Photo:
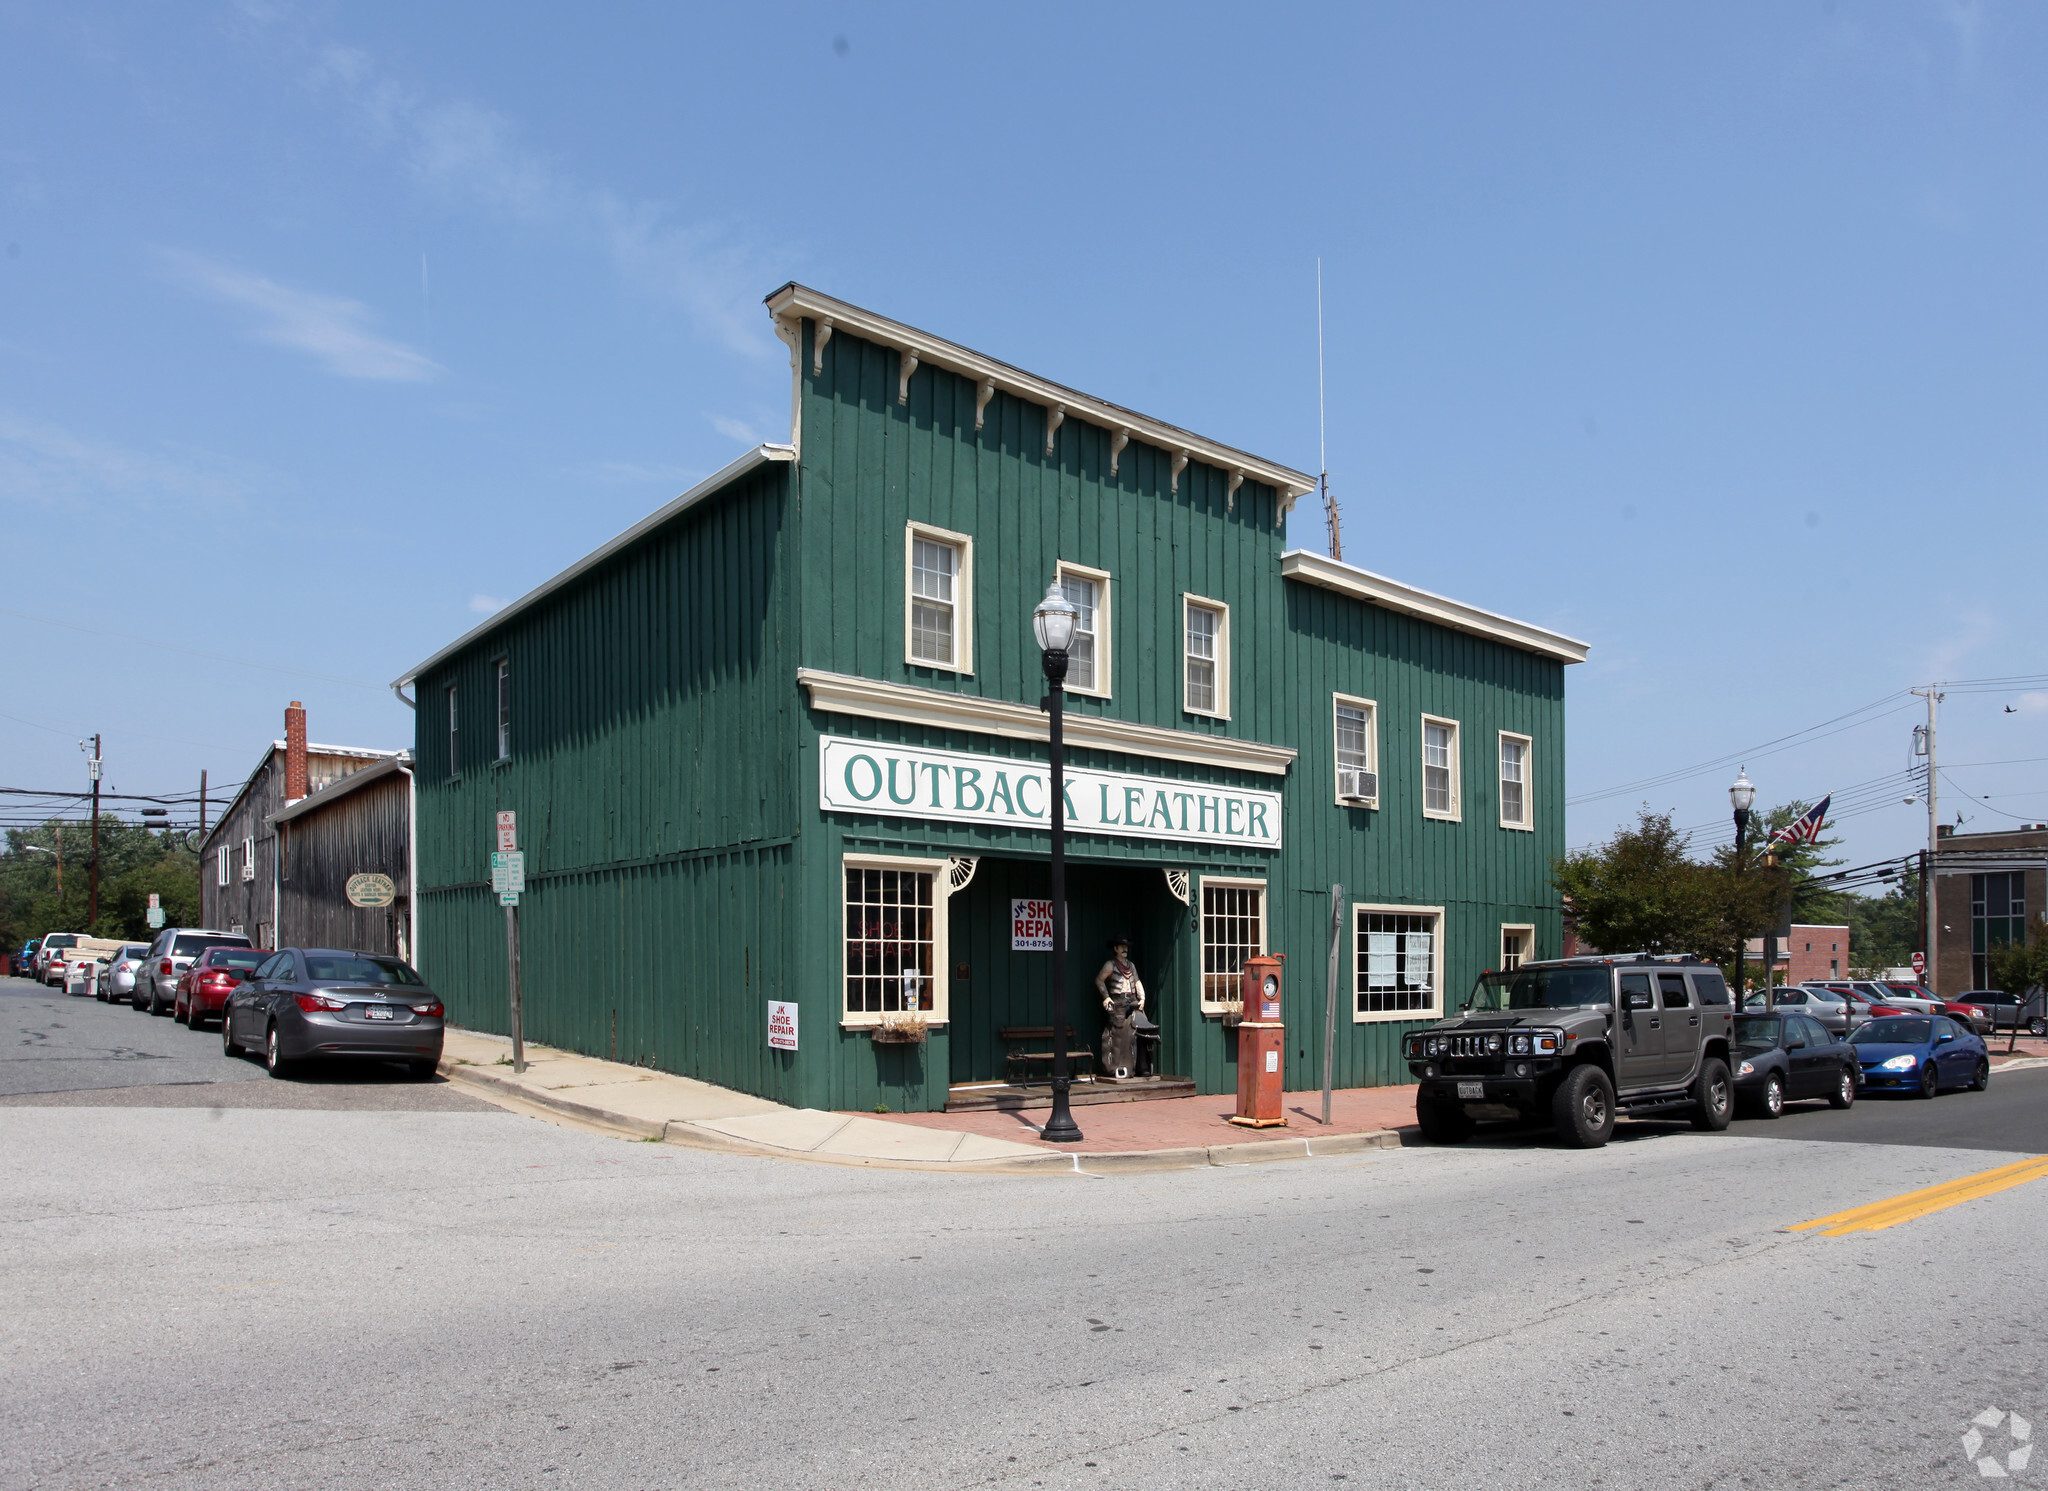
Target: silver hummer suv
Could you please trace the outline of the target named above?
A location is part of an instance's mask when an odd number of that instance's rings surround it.
[[[1728,1125],[1734,1103],[1729,1061],[1733,1009],[1724,979],[1715,965],[1693,957],[1628,954],[1529,962],[1509,971],[1483,973],[1457,1015],[1405,1037],[1404,1054],[1418,1085],[1417,1116],[1423,1138],[1455,1144],[1470,1135],[1476,1117],[1511,1117],[1548,1121],[1567,1144],[1593,1148],[1608,1142],[1617,1114],[1687,1109],[1696,1128],[1719,1131]]]

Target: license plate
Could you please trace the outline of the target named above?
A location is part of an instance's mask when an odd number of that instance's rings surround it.
[[[1483,1100],[1485,1095],[1484,1082],[1461,1082],[1457,1083],[1457,1095],[1460,1100]]]
[[[365,1018],[372,1020],[390,1020],[394,1018],[394,1011],[387,1006],[372,1005],[364,1007]]]

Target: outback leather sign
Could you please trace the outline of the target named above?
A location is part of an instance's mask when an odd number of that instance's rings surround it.
[[[1048,832],[1049,766],[1028,761],[825,736],[820,739],[820,805],[823,810],[900,818],[997,825]],[[1066,771],[1066,825],[1069,832],[1276,850],[1281,847],[1281,794],[1203,783],[1070,767]]]

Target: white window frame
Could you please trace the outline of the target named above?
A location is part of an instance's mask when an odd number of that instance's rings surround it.
[[[1506,780],[1501,766],[1498,742],[1496,754],[1496,769],[1500,827],[1512,830],[1534,832],[1532,788],[1533,737],[1516,732],[1503,730],[1498,732],[1499,742],[1513,740],[1522,745],[1521,779],[1523,817],[1521,821],[1508,820],[1505,815],[1505,790]]]
[[[1364,710],[1366,717],[1366,768],[1374,773],[1377,783],[1379,770],[1378,720],[1376,700],[1333,692],[1331,717],[1333,753],[1332,780],[1333,802],[1340,807],[1357,808],[1360,803],[1344,798],[1341,793],[1341,766],[1336,758],[1338,734],[1337,712],[1340,707],[1347,706]],[[1380,798],[1377,792],[1363,803],[1366,808],[1376,812],[1380,806]]]
[[[950,969],[949,948],[949,904],[952,891],[949,859],[847,853],[842,855],[837,894],[839,907],[838,918],[839,976],[835,992],[840,1027],[866,1029],[881,1025],[889,1016],[887,1012],[854,1012],[846,1009],[847,956],[845,871],[852,869],[896,869],[930,873],[933,878],[933,1010],[921,1015],[927,1026],[944,1026],[949,1020]]]
[[[255,880],[255,868],[254,855],[255,841],[252,836],[243,840],[243,860],[240,879],[246,883]]]
[[[1091,688],[1079,688],[1068,682],[1064,692],[1104,699],[1112,698],[1111,661],[1112,654],[1111,635],[1111,577],[1110,572],[1067,561],[1059,561],[1056,568],[1062,578],[1070,575],[1093,582],[1097,588],[1096,623],[1094,636],[1096,685]]]
[[[511,754],[511,735],[509,657],[501,656],[495,660],[494,676],[496,695],[496,760],[500,762],[509,761]]]
[[[1354,1025],[1398,1021],[1418,1022],[1442,1019],[1443,1013],[1445,911],[1442,906],[1353,902],[1348,932],[1350,1008]],[[1426,1009],[1379,1011],[1361,1011],[1358,1007],[1359,979],[1363,970],[1359,969],[1357,944],[1360,918],[1367,914],[1434,917],[1435,926],[1432,936],[1432,1004]]]
[[[230,883],[230,873],[233,850],[231,845],[222,844],[217,851],[217,885],[223,887]]]
[[[452,682],[444,687],[444,700],[446,711],[447,776],[451,780],[459,776],[459,723],[457,685]]]
[[[1418,762],[1421,778],[1423,814],[1425,818],[1454,822],[1462,821],[1462,795],[1461,788],[1462,766],[1462,729],[1459,720],[1424,713],[1421,717],[1422,726]],[[1438,811],[1428,808],[1428,787],[1427,728],[1431,725],[1448,726],[1450,737],[1448,756],[1450,806],[1448,811]]]
[[[1181,631],[1180,635],[1182,659],[1181,677],[1184,713],[1226,721],[1230,718],[1230,608],[1226,603],[1185,591],[1182,596]],[[1216,678],[1216,707],[1211,710],[1196,708],[1188,697],[1187,665],[1189,658],[1187,647],[1187,622],[1189,607],[1201,607],[1218,613],[1215,666]]]
[[[1270,944],[1272,906],[1266,878],[1219,875],[1200,875],[1198,879],[1195,908],[1196,932],[1196,978],[1201,1014],[1219,1016],[1240,1008],[1241,1000],[1213,1001],[1208,996],[1204,966],[1206,943],[1205,910],[1207,889],[1211,887],[1223,888],[1256,889],[1260,894],[1259,939],[1256,956],[1266,955]]]
[[[903,581],[903,656],[908,667],[973,676],[973,541],[970,536],[912,520],[906,524]],[[955,549],[958,564],[954,580],[953,614],[955,626],[953,663],[942,663],[916,657],[913,651],[914,570],[915,542],[920,538]]]
[[[1535,960],[1535,924],[1523,924],[1503,923],[1500,928],[1501,938],[1498,967],[1502,971],[1507,971],[1507,939],[1510,934],[1520,934],[1523,938],[1523,950],[1520,956],[1521,963]]]

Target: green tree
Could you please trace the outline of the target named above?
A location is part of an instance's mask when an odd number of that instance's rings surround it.
[[[1990,981],[1993,987],[2023,998],[2036,985],[2048,984],[2048,920],[2037,914],[2025,941],[1991,949],[1988,960]]]
[[[100,890],[99,916],[88,926],[92,837],[90,824],[52,820],[38,828],[8,830],[6,851],[0,854],[0,944],[12,951],[28,939],[53,931],[75,931],[139,941],[148,939],[147,896],[152,890],[162,896],[168,923],[198,920],[198,863],[181,836],[103,816],[99,824]],[[60,836],[64,853],[63,885],[58,889],[55,853],[36,851],[56,849]]]

